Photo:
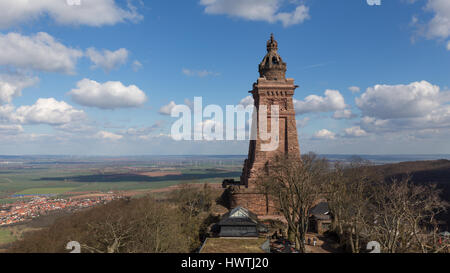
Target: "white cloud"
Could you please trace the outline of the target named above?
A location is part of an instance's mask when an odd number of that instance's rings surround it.
[[[16,135],[20,133],[24,132],[24,130],[22,126],[20,125],[1,125],[0,123],[0,135]]]
[[[44,99],[40,98],[34,105],[30,106],[22,106],[17,109],[15,113],[14,118],[21,123],[26,124],[38,124],[61,125],[82,120],[86,118],[84,111],[77,110],[70,105],[63,101],[58,101],[53,98]]]
[[[107,140],[116,141],[120,140],[124,137],[121,135],[105,131],[99,131],[95,136],[95,138]]]
[[[326,139],[331,140],[336,138],[336,134],[335,133],[330,131],[326,129],[322,129],[314,134],[314,138],[319,139]]]
[[[183,68],[182,71],[183,74],[190,77],[201,77],[201,78],[209,76],[219,76],[219,73],[217,73],[205,70],[194,70]]]
[[[159,113],[163,115],[171,115],[172,109],[179,105],[183,105],[181,104],[177,104],[173,101],[172,101],[168,103],[170,104],[165,105],[160,108]],[[188,107],[193,111],[194,105],[194,103],[188,99],[186,98],[184,101],[184,105]]]
[[[104,83],[99,83],[95,81],[87,79],[83,79],[77,83],[77,89],[73,89],[68,93],[74,101],[83,106],[93,107],[105,109],[129,108],[142,106],[147,100],[146,94],[135,85],[125,86],[120,82],[112,81]]]
[[[28,87],[35,85],[40,80],[36,77],[30,77],[26,75],[14,74],[0,74],[0,104],[5,103],[11,103],[14,98],[22,95],[22,90]]]
[[[435,13],[434,17],[432,19],[428,24],[428,31],[427,35],[432,38],[444,38],[450,37],[450,1],[446,0],[428,0],[426,7],[426,9],[431,11]]]
[[[253,21],[265,21],[270,23],[274,23],[279,21],[286,27],[292,25],[301,23],[310,18],[309,12],[309,8],[304,5],[298,5],[292,12],[280,12],[283,1],[281,0],[201,0],[199,4],[205,6],[205,13],[210,14],[222,14]]]
[[[344,110],[347,106],[344,98],[339,91],[335,90],[325,90],[325,97],[315,95],[311,95],[305,98],[305,100],[303,101],[294,100],[294,106],[297,114],[313,113],[326,112],[331,112],[335,111]]]
[[[367,90],[356,102],[364,116],[361,120],[360,125],[362,129],[368,132],[383,133],[396,133],[401,134],[407,132],[411,135],[418,134],[421,132],[438,129],[446,129],[450,128],[450,91],[441,91],[439,87],[425,81],[420,82],[416,82],[406,85],[378,85]]]
[[[58,42],[50,35],[44,32],[40,32],[32,36],[26,36],[16,33],[10,33],[5,35],[0,33],[0,65],[5,66],[12,66],[18,68],[30,69],[51,72],[74,73],[77,62],[77,60],[83,56],[82,51],[70,48]]]
[[[174,101],[171,101],[170,103],[166,105],[161,107],[159,111],[160,114],[165,115],[171,115],[172,111],[177,105]]]
[[[367,132],[359,127],[360,126],[357,126],[353,127],[345,129],[345,136],[350,137],[362,137],[367,135]]]
[[[101,52],[93,48],[89,48],[86,52],[86,56],[94,63],[93,68],[98,68],[98,67],[102,68],[106,72],[116,69],[120,66],[126,63],[129,53],[124,47],[115,51],[105,50]]]
[[[427,114],[421,117],[408,118],[390,119],[379,119],[371,117],[364,117],[361,121],[361,127],[365,130],[371,132],[376,132],[380,133],[387,132],[415,131],[419,130],[432,129],[446,129],[450,128],[450,105],[444,105],[432,110]]]
[[[254,100],[252,96],[248,96],[244,98],[240,101],[239,105],[243,105],[241,106],[245,107],[254,105]]]
[[[275,15],[276,19],[282,22],[283,26],[287,27],[293,25],[302,23],[306,20],[310,18],[309,12],[309,8],[303,5],[299,5],[301,6],[296,7],[295,11],[289,13],[285,12],[281,12]]]
[[[361,110],[364,116],[374,117],[381,119],[410,118],[424,116],[440,105],[440,88],[426,81],[419,82],[414,82],[408,85],[376,85],[367,89],[365,93],[359,98],[356,99],[356,104]]]
[[[343,109],[345,110],[340,110],[335,112],[333,116],[334,119],[350,119],[355,117],[355,116],[352,112],[352,111],[348,109]]]
[[[5,122],[7,123],[14,120],[14,111],[15,109],[13,105],[9,104],[5,105],[0,105],[0,122]]]
[[[353,94],[361,92],[360,91],[360,87],[354,86],[352,86],[348,88]]]
[[[47,16],[59,24],[66,25],[84,25],[93,26],[112,25],[127,21],[135,22],[142,19],[141,15],[137,13],[136,8],[129,4],[128,9],[124,9],[118,6],[114,0],[99,0],[91,1],[81,0],[81,5],[69,5],[67,0],[13,0],[0,0],[0,10],[5,11],[0,18],[0,28],[6,28],[20,23],[29,22]]]
[[[450,41],[448,41],[447,46],[447,50],[450,51]]]

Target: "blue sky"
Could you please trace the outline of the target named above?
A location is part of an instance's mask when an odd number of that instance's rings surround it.
[[[141,1],[81,0],[80,5],[69,5],[63,0],[31,1],[0,1],[0,154],[69,154],[92,155],[177,154],[247,154],[249,141],[174,141],[169,136],[171,124],[176,120],[166,114],[170,106],[203,96],[203,104],[236,105],[246,98],[258,76],[258,65],[265,54],[265,43],[272,32],[279,43],[279,52],[288,65],[288,77],[294,78],[299,86],[295,96],[300,145],[303,152],[358,154],[417,154],[450,153],[450,0],[399,0],[381,1],[381,6],[370,6],[363,0],[192,0]]]

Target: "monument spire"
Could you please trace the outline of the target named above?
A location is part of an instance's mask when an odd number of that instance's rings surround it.
[[[283,61],[281,57],[278,53],[278,42],[275,40],[273,32],[270,38],[267,43],[267,53],[262,62],[260,63],[259,68],[260,77],[269,80],[285,80],[285,76],[287,69],[287,65]]]
[[[269,52],[273,51],[277,52],[278,48],[278,44],[276,40],[274,39],[274,35],[272,32],[270,40],[267,43],[267,51]]]

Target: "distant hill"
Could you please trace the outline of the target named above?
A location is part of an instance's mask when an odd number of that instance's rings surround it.
[[[443,160],[423,161],[406,162],[374,166],[383,176],[386,181],[390,181],[393,179],[401,179],[409,174],[413,183],[420,184],[425,184],[432,183],[437,184],[439,188],[443,190],[442,195],[443,199],[450,203],[450,160],[441,159]],[[447,226],[450,226],[450,207],[449,210],[443,217],[447,223]]]

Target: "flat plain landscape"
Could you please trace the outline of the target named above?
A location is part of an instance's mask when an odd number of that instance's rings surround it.
[[[14,202],[19,199],[37,195],[68,195],[85,194],[90,192],[129,191],[141,191],[158,189],[184,183],[194,184],[199,183],[221,183],[224,178],[239,178],[242,167],[243,157],[203,157],[172,157],[156,158],[152,157],[132,158],[82,158],[60,157],[0,157],[0,204]]]

